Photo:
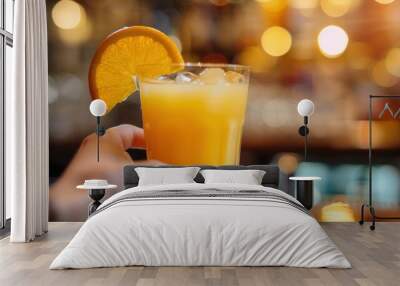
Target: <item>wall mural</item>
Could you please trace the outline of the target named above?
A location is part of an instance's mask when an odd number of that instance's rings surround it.
[[[87,179],[105,179],[118,188],[106,191],[105,198],[122,189],[122,167],[127,164],[155,164],[161,162],[179,164],[277,164],[281,169],[280,189],[294,195],[296,182],[288,180],[292,176],[314,176],[322,179],[314,182],[312,214],[320,221],[359,221],[361,203],[368,203],[369,195],[369,120],[368,94],[400,94],[400,49],[397,41],[400,7],[399,0],[385,6],[375,1],[342,1],[346,7],[339,15],[318,6],[303,7],[295,1],[138,1],[107,0],[100,1],[71,1],[49,0],[48,5],[50,157],[50,220],[81,221],[87,219],[87,207],[91,201],[86,190],[75,189]],[[400,100],[383,99],[375,101],[372,121],[374,149],[373,183],[373,200],[376,211],[382,217],[400,216],[400,135]],[[104,65],[96,64],[96,69],[91,68],[96,52],[108,35],[122,28],[141,25],[159,30],[172,49],[166,54],[147,45],[148,58],[160,61],[159,56],[178,62],[213,63],[218,65],[191,67],[181,65],[181,72],[156,69],[158,77],[154,77],[152,65],[142,68],[142,73],[147,75],[141,83],[136,76],[138,66],[131,64],[133,60],[142,60],[129,47],[129,41],[118,47],[112,40],[102,54],[110,60]],[[89,105],[95,97],[106,101],[108,111],[100,120],[107,133],[99,138],[100,151],[97,163],[97,119],[89,112]],[[305,120],[297,111],[297,104],[306,97],[315,104],[315,110],[307,125],[311,133],[305,138],[299,135],[298,130]],[[304,140],[307,139],[307,158],[304,158]],[[119,68],[111,69],[106,66],[116,62]],[[200,83],[212,81],[206,88]],[[183,90],[187,86],[191,87],[189,92]],[[365,219],[371,219],[368,210]]]

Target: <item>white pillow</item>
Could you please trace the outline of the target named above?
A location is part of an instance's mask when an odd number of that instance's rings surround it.
[[[204,178],[206,184],[211,183],[229,183],[240,184],[257,185],[261,185],[264,176],[266,172],[261,170],[219,170],[207,169],[200,172]]]
[[[201,168],[197,167],[192,167],[170,168],[156,168],[136,167],[135,170],[139,177],[138,185],[141,186],[152,185],[175,184],[195,183],[194,179]]]

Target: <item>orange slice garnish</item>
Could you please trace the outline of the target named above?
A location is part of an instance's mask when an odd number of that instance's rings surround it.
[[[146,65],[146,76],[155,75],[153,76],[164,74],[169,65],[183,63],[183,59],[175,43],[165,34],[153,28],[142,26],[134,26],[121,29],[111,34],[101,43],[96,52],[90,66],[89,75],[89,85],[91,96],[95,99],[99,98],[105,101],[107,105],[108,112],[117,104],[123,101],[137,90],[136,77],[138,74],[138,66]]]

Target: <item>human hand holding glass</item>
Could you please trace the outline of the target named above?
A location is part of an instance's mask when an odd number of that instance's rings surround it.
[[[80,221],[87,217],[87,206],[90,201],[85,191],[76,191],[76,186],[80,184],[86,179],[97,178],[106,180],[121,187],[123,182],[123,177],[122,170],[125,165],[138,164],[142,165],[146,164],[153,165],[160,163],[157,161],[134,161],[126,150],[132,148],[145,149],[145,141],[143,129],[135,126],[126,124],[107,129],[106,133],[100,137],[100,162],[97,162],[96,152],[97,148],[97,141],[96,134],[91,134],[84,139],[75,155],[61,176],[50,188],[50,220],[69,221]]]

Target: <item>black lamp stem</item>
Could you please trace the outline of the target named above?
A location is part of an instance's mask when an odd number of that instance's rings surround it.
[[[100,148],[99,144],[100,130],[100,117],[98,116],[96,117],[97,123],[96,131],[97,139],[97,162],[99,162],[99,146]]]
[[[308,135],[309,131],[308,130],[308,117],[306,116],[304,116],[305,135],[304,138],[305,142],[304,147],[304,161],[307,161],[308,149]]]

